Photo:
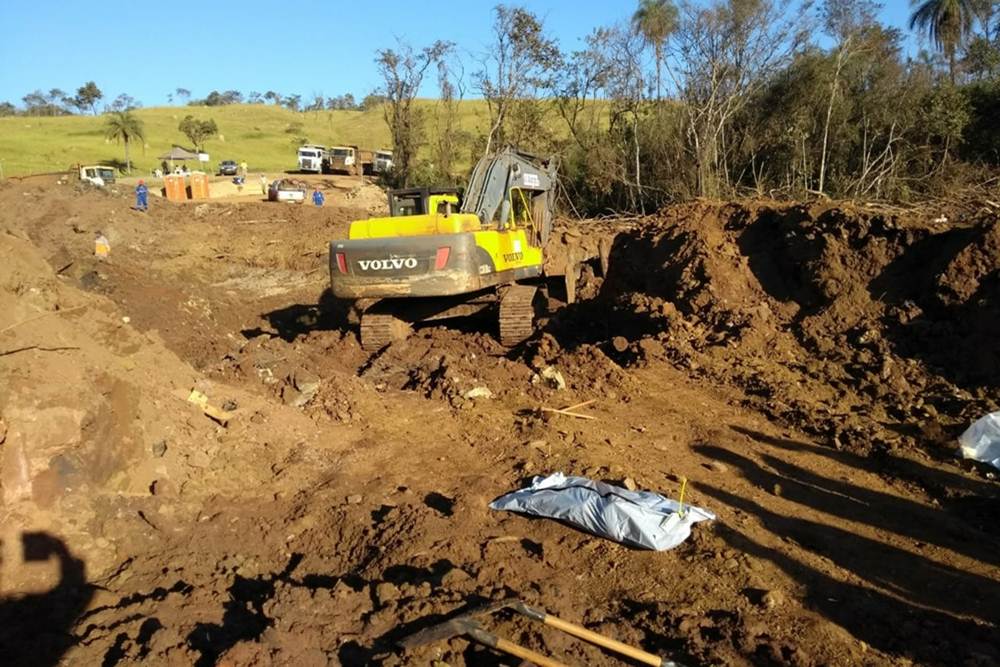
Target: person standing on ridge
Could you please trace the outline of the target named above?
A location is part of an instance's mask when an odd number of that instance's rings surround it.
[[[312,199],[315,206],[320,207],[324,206],[325,198],[322,192],[316,187],[313,192]]]
[[[136,200],[136,204],[135,208],[140,211],[147,212],[148,210],[148,187],[145,185],[144,180],[140,179],[135,189]]]

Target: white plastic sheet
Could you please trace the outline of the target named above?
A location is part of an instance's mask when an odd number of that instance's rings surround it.
[[[1000,412],[995,412],[986,415],[975,422],[958,438],[963,457],[987,463],[1000,469]]]
[[[490,508],[497,510],[507,510],[561,520],[597,535],[633,546],[661,551],[676,547],[690,535],[691,526],[697,522],[716,519],[715,513],[685,504],[680,514],[680,503],[649,491],[633,491],[581,477],[568,477],[558,472],[546,477],[535,477],[529,487],[506,494],[491,503]]]

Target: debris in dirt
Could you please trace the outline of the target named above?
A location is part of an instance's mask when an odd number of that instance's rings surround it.
[[[194,216],[197,218],[201,218],[207,215],[210,211],[210,205],[206,203],[198,204],[194,209]]]
[[[769,590],[761,598],[761,605],[768,609],[773,609],[782,604],[785,600],[784,594],[776,590]]]
[[[1000,468],[1000,412],[995,412],[986,415],[973,423],[959,438],[960,450],[963,457],[967,459],[971,459],[989,464],[996,468]]]
[[[481,399],[490,399],[494,397],[493,392],[485,386],[478,386],[467,391],[462,395],[464,399],[470,400]]]
[[[299,369],[294,373],[293,382],[296,389],[311,398],[319,389],[321,384],[321,378],[317,375],[305,369]]]
[[[578,409],[594,403],[597,399],[593,399],[562,408],[554,408],[544,407],[540,408],[541,412],[545,413],[560,414],[576,418],[590,420],[596,420],[596,417],[575,412]]]
[[[233,399],[227,399],[222,405],[222,410],[229,412],[235,411],[238,407],[238,403]]]
[[[659,550],[671,549],[683,542],[690,534],[693,523],[717,518],[712,512],[690,505],[685,505],[649,491],[634,491],[581,477],[567,477],[562,473],[555,473],[546,477],[535,477],[529,487],[509,493],[490,503],[490,509],[512,511],[557,519],[572,524],[597,535],[638,547]]]
[[[191,392],[186,399],[201,408],[204,414],[225,427],[232,418],[234,413],[216,407],[209,404],[207,395],[193,388]]]
[[[706,468],[714,472],[720,473],[724,473],[728,472],[728,467],[721,462],[717,461],[712,461],[705,465]]]
[[[540,373],[532,377],[532,384],[537,384],[544,381],[547,386],[556,390],[562,390],[566,389],[567,384],[562,374],[555,368],[551,366],[546,366]]]
[[[101,232],[97,232],[95,239],[95,246],[94,255],[99,259],[104,259],[109,256],[111,251],[110,242],[106,236]]]

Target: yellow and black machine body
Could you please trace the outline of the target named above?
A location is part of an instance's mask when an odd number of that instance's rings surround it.
[[[407,334],[411,323],[469,315],[499,304],[500,337],[503,344],[517,344],[533,331],[533,304],[538,279],[543,276],[543,249],[551,230],[557,166],[554,158],[543,159],[508,147],[497,154],[481,159],[474,169],[462,202],[456,189],[415,188],[389,191],[390,216],[351,222],[348,238],[330,242],[331,291],[342,299],[379,299],[361,315],[361,339],[365,349],[378,348]]]

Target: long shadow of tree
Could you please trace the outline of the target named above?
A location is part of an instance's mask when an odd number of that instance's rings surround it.
[[[782,499],[831,516],[831,523],[821,523],[796,514],[783,514],[762,504],[711,485],[699,485],[700,490],[719,501],[756,517],[765,528],[779,538],[793,540],[805,549],[825,557],[846,573],[842,580],[817,569],[795,557],[762,544],[732,528],[721,528],[722,537],[733,547],[760,558],[768,559],[808,589],[806,604],[875,648],[932,664],[957,664],[989,658],[995,665],[1000,655],[993,640],[1000,617],[1000,586],[994,578],[943,563],[931,548],[926,555],[920,552],[928,543],[980,560],[986,567],[996,562],[997,541],[974,526],[955,522],[944,512],[936,512],[917,503],[838,480],[827,479],[775,456],[764,455],[765,467],[741,455],[713,446],[700,446],[697,451],[737,468],[748,481],[766,490],[780,484]],[[847,520],[896,534],[913,548],[882,542],[852,530]]]

